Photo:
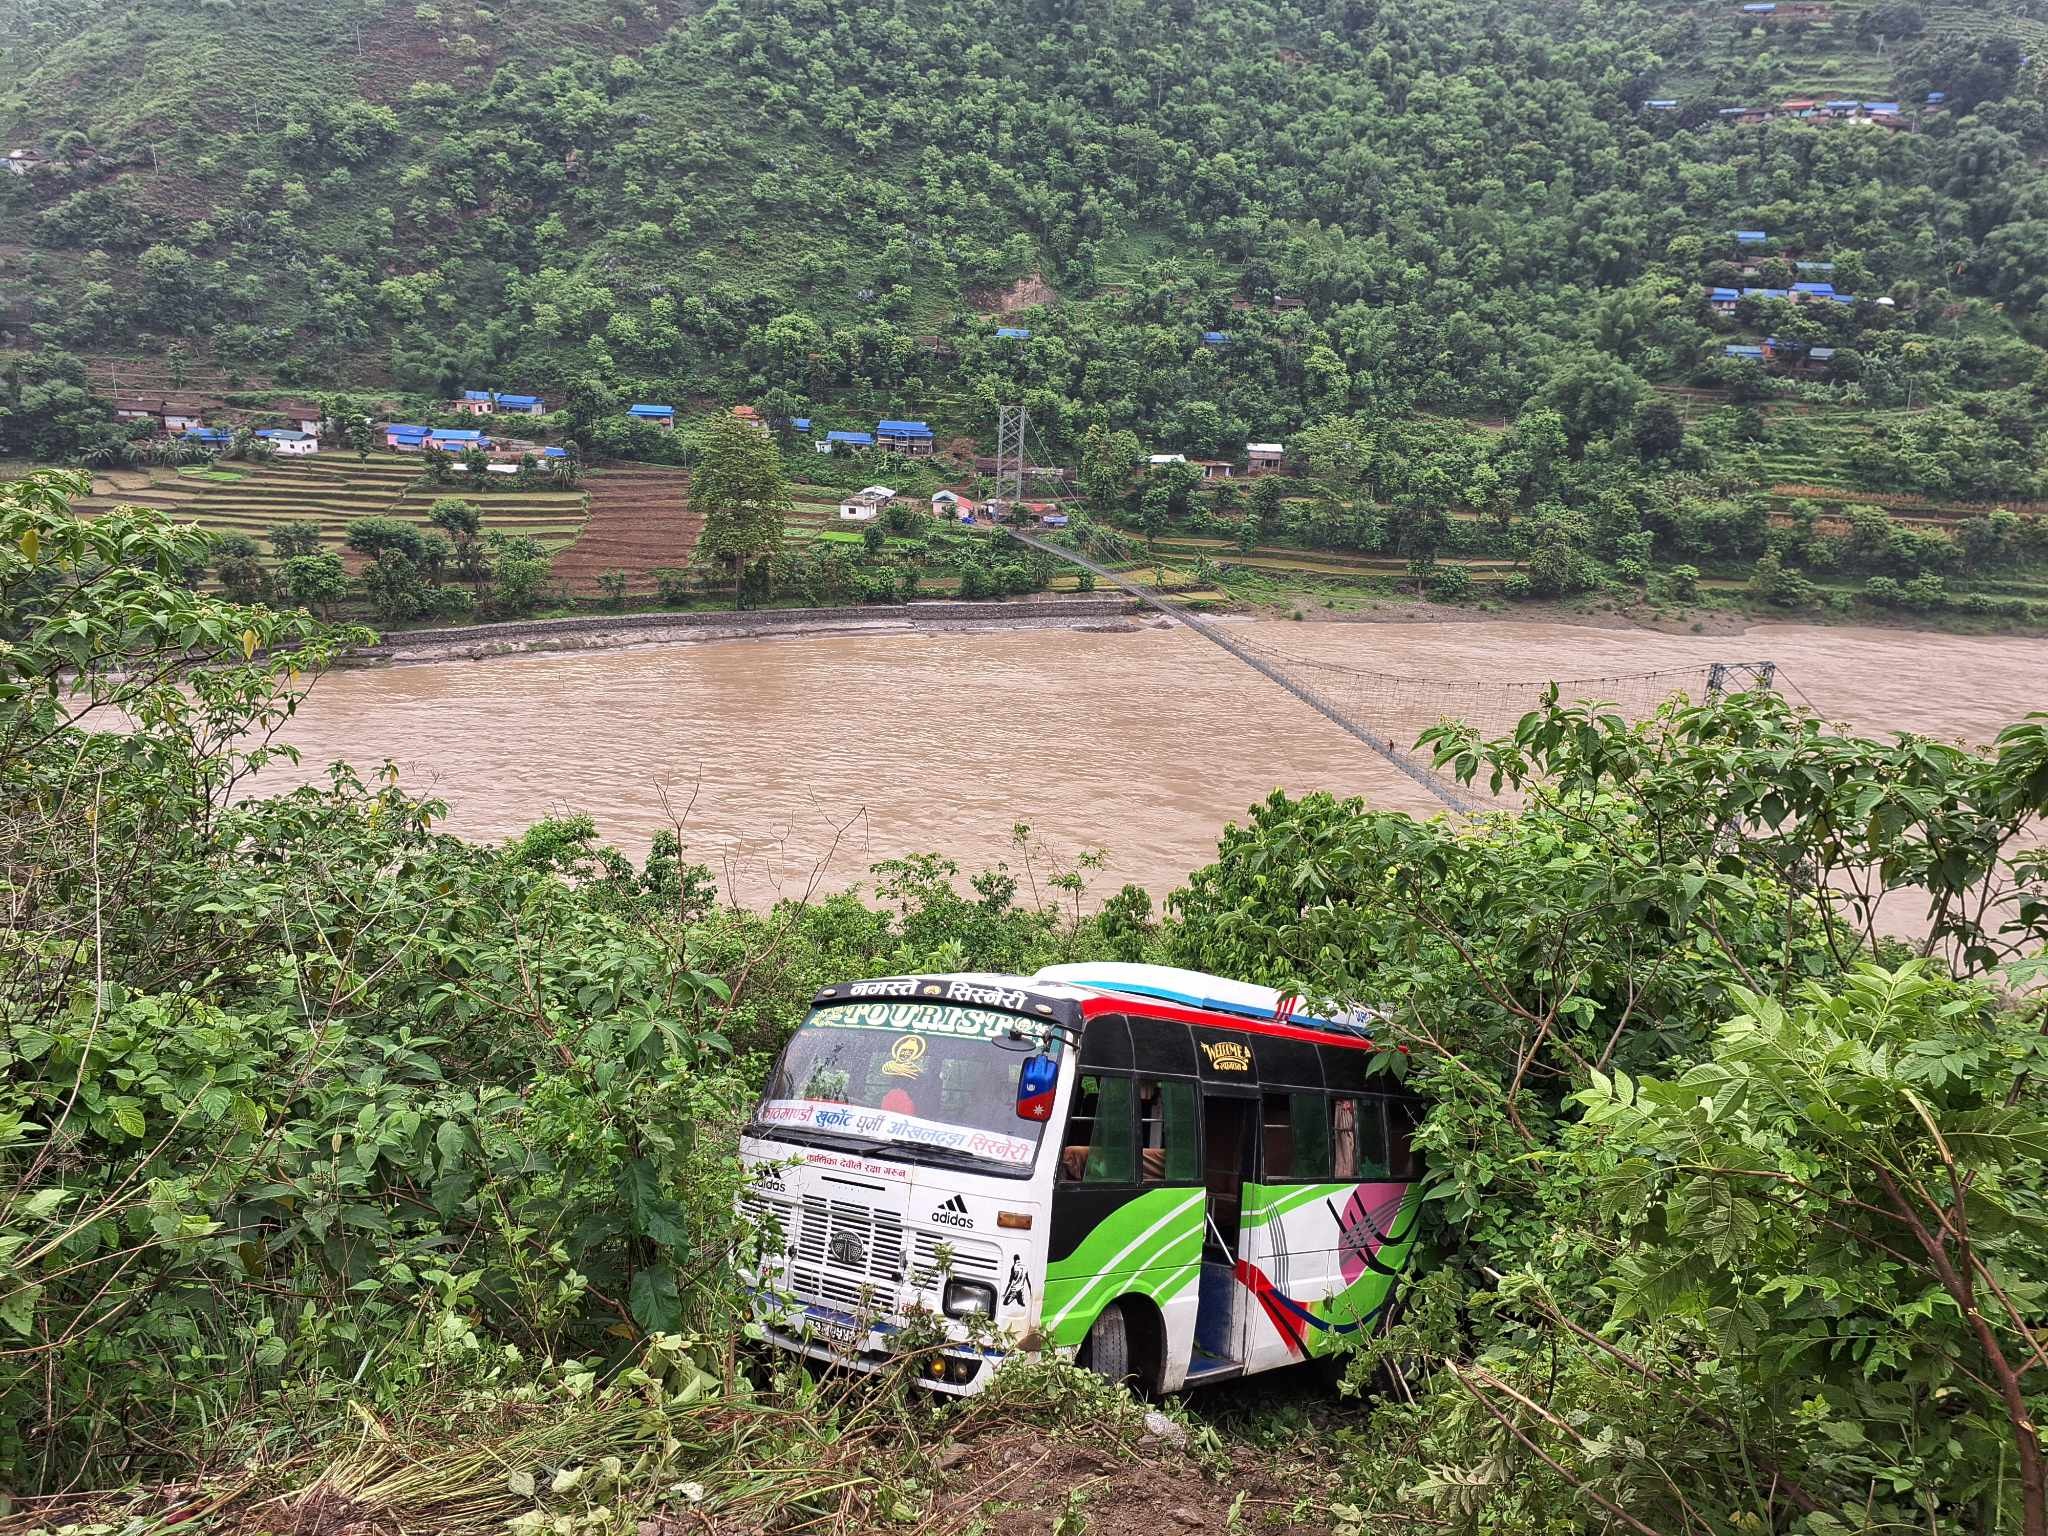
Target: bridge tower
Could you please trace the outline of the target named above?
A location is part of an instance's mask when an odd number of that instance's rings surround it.
[[[999,413],[994,472],[995,498],[1013,507],[1023,499],[1024,465],[1024,447],[1027,424],[1026,408],[1020,403],[999,405]]]

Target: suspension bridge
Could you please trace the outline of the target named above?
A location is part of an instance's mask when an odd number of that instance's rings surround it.
[[[1492,799],[1452,780],[1400,744],[1453,713],[1488,736],[1504,733],[1537,703],[1542,691],[1554,680],[1567,698],[1600,698],[1630,718],[1643,718],[1676,692],[1701,697],[1729,690],[1773,687],[1777,668],[1769,661],[1725,661],[1615,675],[1518,681],[1430,679],[1380,672],[1294,656],[1162,599],[1159,594],[1080,552],[1003,524],[1003,531],[1022,545],[1076,566],[1206,639],[1279,686],[1377,754],[1453,812],[1473,813],[1493,805]],[[1445,706],[1452,696],[1459,700],[1454,710]]]

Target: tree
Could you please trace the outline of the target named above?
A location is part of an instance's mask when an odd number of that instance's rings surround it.
[[[484,535],[484,550],[489,566],[494,606],[504,613],[519,613],[528,610],[539,597],[551,573],[551,561],[544,547],[532,537],[491,532]]]
[[[354,519],[347,525],[345,541],[348,548],[374,558],[387,551],[396,551],[415,564],[426,558],[426,537],[416,525],[403,519],[381,516]]]
[[[771,441],[731,413],[719,411],[698,428],[694,443],[696,462],[692,470],[688,495],[692,511],[703,520],[699,543],[704,552],[729,564],[736,610],[742,605],[742,581],[749,566],[779,548],[786,520],[794,509],[779,453]]]
[[[428,522],[447,536],[452,549],[452,562],[457,572],[474,586],[481,588],[489,573],[481,541],[482,516],[473,503],[458,497],[443,497],[436,500],[429,509]]]
[[[1671,404],[1656,400],[1637,411],[1631,440],[1636,453],[1645,460],[1667,459],[1677,454],[1684,445],[1684,423],[1677,410]]]
[[[1142,457],[1142,447],[1136,435],[1128,430],[1111,431],[1099,426],[1091,426],[1084,436],[1081,455],[1080,483],[1091,509],[1100,514],[1110,514],[1123,504],[1129,492],[1134,467]]]
[[[278,574],[278,586],[288,601],[322,618],[331,617],[335,609],[347,596],[349,585],[341,557],[337,554],[304,553],[285,558]]]
[[[266,536],[270,543],[274,554],[281,560],[316,554],[321,548],[321,527],[317,524],[306,522],[291,522],[274,525],[267,530]]]

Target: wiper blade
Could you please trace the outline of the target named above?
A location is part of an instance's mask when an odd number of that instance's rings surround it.
[[[940,1163],[946,1165],[972,1169],[995,1168],[1011,1171],[1021,1170],[1026,1165],[980,1155],[956,1149],[917,1143],[892,1143],[891,1145],[910,1149],[912,1161]]]

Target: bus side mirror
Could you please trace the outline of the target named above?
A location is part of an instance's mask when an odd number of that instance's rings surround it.
[[[1028,1056],[1020,1066],[1016,1098],[1016,1114],[1020,1119],[1044,1122],[1050,1119],[1058,1076],[1059,1065],[1056,1058],[1041,1051]]]

